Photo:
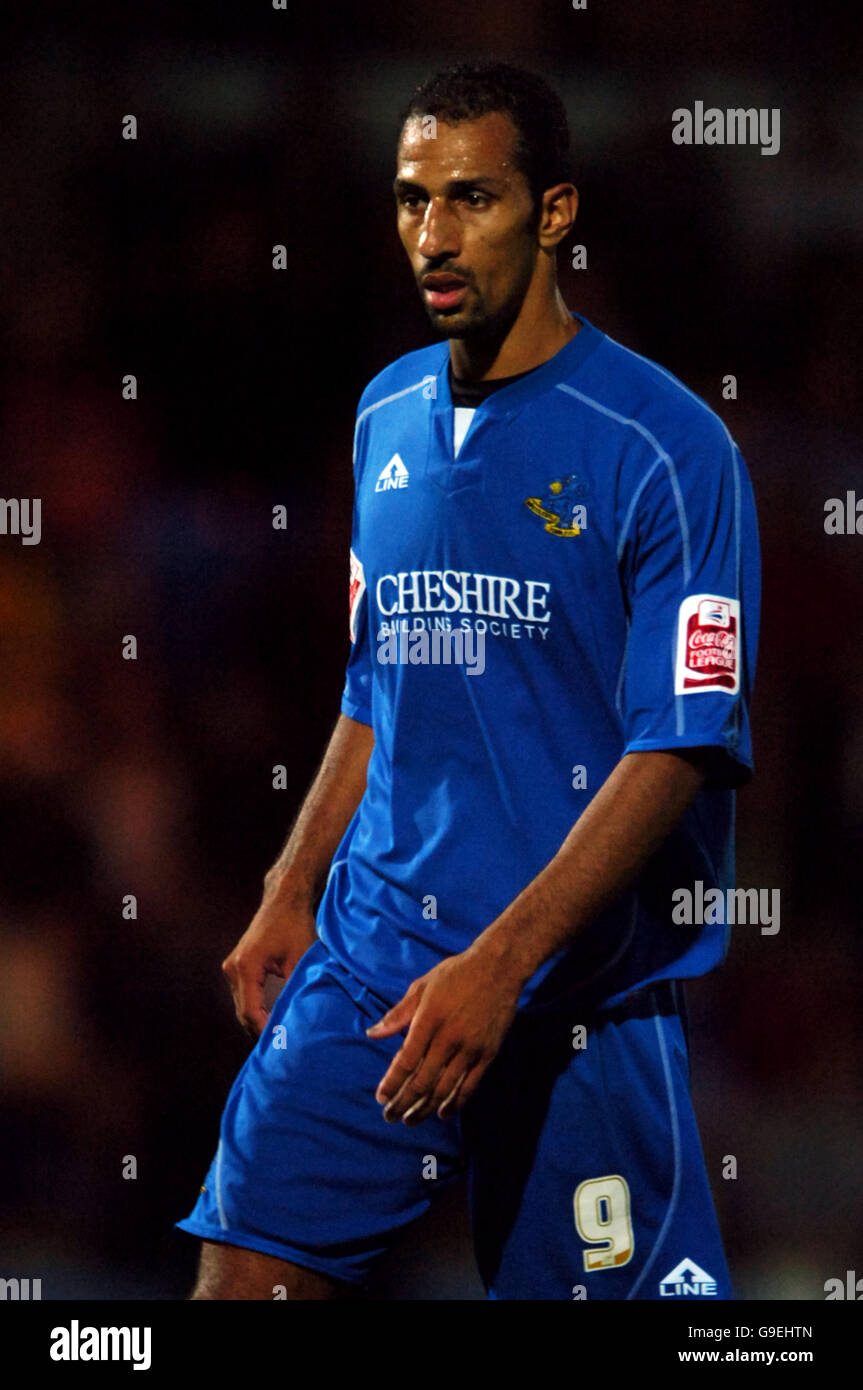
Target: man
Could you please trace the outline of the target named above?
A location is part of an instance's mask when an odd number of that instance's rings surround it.
[[[225,964],[239,1018],[258,1039],[227,1100],[217,1152],[192,1216],[177,1224],[204,1239],[195,1299],[331,1298],[360,1289],[371,1265],[452,1180],[467,1170],[478,1265],[491,1299],[732,1297],[690,1096],[681,980],[714,968],[728,948],[724,924],[675,925],[671,894],[690,883],[726,887],[733,876],[733,790],[752,768],[747,708],[758,628],[758,545],[751,489],[739,451],[718,416],[667,372],[615,342],[565,306],[556,281],[556,249],[573,228],[578,196],[568,177],[568,133],[562,104],[541,79],[504,64],[454,68],[419,87],[402,121],[395,186],[399,232],[434,328],[449,341],[403,356],[365,388],[356,419],[349,662],[340,720],[284,851],[266,878],[262,906]],[[415,632],[463,630],[485,643],[483,669],[416,656]],[[269,1014],[262,993],[268,973],[287,981]],[[401,659],[380,656],[396,634]]]

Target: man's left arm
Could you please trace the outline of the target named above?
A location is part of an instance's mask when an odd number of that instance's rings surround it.
[[[413,982],[401,1000],[367,1033],[374,1038],[387,1037],[408,1027],[407,1035],[375,1094],[387,1120],[417,1124],[436,1110],[442,1119],[454,1114],[469,1100],[500,1047],[514,1017],[521,990],[539,966],[567,945],[630,885],[676,825],[706,780],[707,748],[625,754],[584,811],[551,861],[475,940],[467,950],[444,961]]]

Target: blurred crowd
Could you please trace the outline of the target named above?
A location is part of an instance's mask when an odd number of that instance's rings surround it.
[[[223,6],[154,7],[133,27],[99,3],[77,21],[47,7],[38,19],[9,19],[3,59],[0,399],[4,497],[42,498],[41,544],[0,534],[0,1022],[4,1138],[0,1151],[0,1274],[43,1277],[43,1297],[184,1297],[195,1244],[170,1226],[190,1209],[213,1150],[226,1090],[248,1050],[218,966],[246,925],[336,718],[348,645],[346,613],[353,411],[366,380],[396,355],[429,342],[423,311],[395,233],[391,189],[396,114],[415,82],[441,65],[470,55],[524,61],[553,80],[570,110],[585,271],[560,260],[564,298],[599,327],[675,372],[723,416],[747,460],[759,505],[764,575],[763,624],[754,713],[756,776],[738,800],[738,883],[782,890],[781,932],[739,927],[724,969],[691,987],[694,1096],[733,1273],[743,1298],[822,1298],[824,1280],[855,1266],[854,1233],[863,1227],[857,1013],[863,880],[863,652],[853,626],[863,592],[862,538],[824,534],[824,501],[863,488],[863,320],[853,294],[863,235],[860,27],[803,3],[696,5],[679,2],[600,13],[524,3],[435,6],[435,23],[394,2],[345,10],[345,23]],[[477,1297],[460,1197],[428,1226],[418,1257],[395,1255],[381,1277],[380,1297]],[[782,108],[782,151],[674,146],[671,111],[692,102]],[[272,269],[273,245],[288,247],[288,270]],[[120,137],[127,113],[137,116],[138,140]],[[288,789],[273,790],[272,768],[287,767]],[[738,1178],[722,1180],[724,1156],[736,1156]],[[722,399],[725,375],[737,377],[737,399]],[[276,505],[287,507],[288,529],[272,528]],[[126,375],[136,376],[137,399],[123,399]]]

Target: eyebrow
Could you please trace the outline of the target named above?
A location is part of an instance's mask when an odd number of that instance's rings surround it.
[[[449,197],[456,196],[480,188],[492,193],[500,190],[500,181],[491,176],[479,175],[473,178],[450,180],[446,185],[446,190]],[[403,179],[397,176],[393,183],[393,190],[395,194],[412,193],[427,194],[424,186],[414,181]]]

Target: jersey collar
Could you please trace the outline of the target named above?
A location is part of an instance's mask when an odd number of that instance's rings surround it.
[[[486,416],[491,415],[503,419],[509,419],[521,410],[526,403],[558,382],[567,379],[596,348],[605,336],[583,314],[570,313],[582,326],[578,333],[547,361],[517,381],[493,393],[476,408]],[[448,377],[449,348],[447,343],[437,376],[435,393],[432,399],[433,408],[438,412],[451,411],[453,406]]]

